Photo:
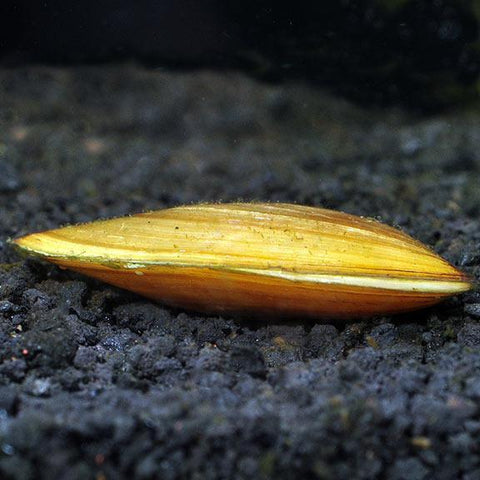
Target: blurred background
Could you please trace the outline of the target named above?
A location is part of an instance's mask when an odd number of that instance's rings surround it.
[[[363,102],[401,102],[413,107],[429,107],[473,99],[478,92],[477,80],[480,67],[479,29],[480,3],[476,0],[352,0],[313,2],[302,0],[296,2],[211,0],[141,0],[134,2],[126,0],[106,0],[99,2],[4,0],[0,8],[0,54],[4,64],[16,64],[26,61],[66,64],[135,60],[151,66],[180,68],[207,67],[242,70],[262,79],[277,80],[296,78],[323,85]]]

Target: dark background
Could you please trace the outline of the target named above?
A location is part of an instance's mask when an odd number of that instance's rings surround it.
[[[255,76],[276,81],[291,77],[325,85],[362,102],[401,102],[413,107],[436,107],[473,99],[478,92],[474,87],[480,68],[478,29],[479,1],[455,0],[415,1],[353,0],[313,2],[302,0],[295,2],[194,0],[142,0],[134,2],[123,0],[95,2],[6,0],[0,8],[0,52],[5,62],[15,63],[27,61],[62,63],[95,62],[135,60],[155,66],[184,67],[216,67],[241,69]]]

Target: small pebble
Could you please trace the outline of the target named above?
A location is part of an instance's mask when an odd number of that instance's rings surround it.
[[[479,318],[480,316],[480,303],[474,303],[472,304],[466,304],[464,308],[465,313],[466,313],[476,318]]]
[[[17,172],[13,165],[9,162],[6,159],[0,160],[0,170],[2,173],[0,176],[0,193],[9,193],[17,191],[21,187],[21,183]]]

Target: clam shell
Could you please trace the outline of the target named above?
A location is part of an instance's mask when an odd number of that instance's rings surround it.
[[[349,318],[408,311],[432,305],[449,296],[463,292],[473,287],[469,278],[424,245],[402,232],[373,220],[335,211],[291,204],[248,203],[185,205],[184,206],[62,228],[25,236],[14,241],[18,247],[54,263],[169,305],[206,312],[253,313],[335,318]]]

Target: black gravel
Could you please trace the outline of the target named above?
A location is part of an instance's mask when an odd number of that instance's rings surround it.
[[[236,74],[170,73],[120,65],[111,67],[58,69],[36,67],[0,71],[0,475],[1,479],[210,479],[273,478],[277,479],[480,479],[480,295],[474,291],[419,313],[344,323],[212,317],[167,308],[76,274],[20,257],[6,244],[6,238],[65,224],[206,200],[277,200],[324,206],[379,218],[405,230],[469,273],[478,277],[480,234],[480,115],[475,111],[456,111],[421,118],[400,110],[365,110],[299,83],[270,87]]]

